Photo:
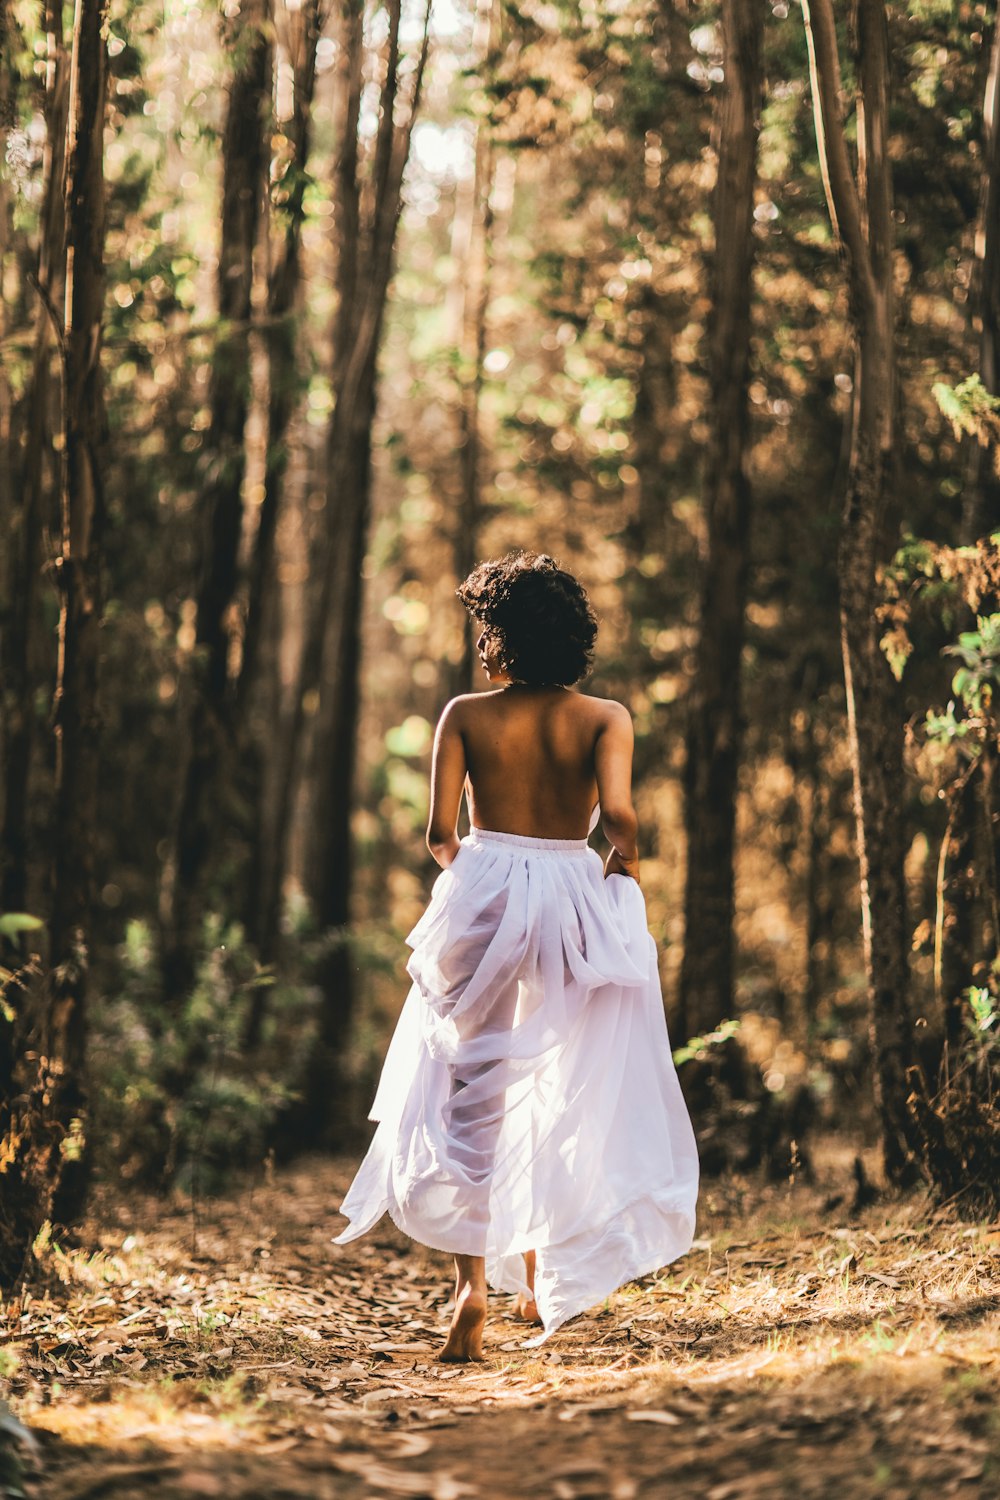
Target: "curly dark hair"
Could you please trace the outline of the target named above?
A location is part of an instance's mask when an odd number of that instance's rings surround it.
[[[469,613],[499,639],[499,659],[504,671],[515,681],[533,685],[570,685],[582,679],[591,665],[598,622],[582,585],[547,555],[517,549],[500,558],[479,563],[456,591]]]

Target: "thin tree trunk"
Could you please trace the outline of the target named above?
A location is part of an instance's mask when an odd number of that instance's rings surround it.
[[[747,393],[751,324],[751,287],[754,251],[753,212],[757,141],[763,89],[763,7],[755,0],[725,0],[722,8],[726,79],[719,112],[718,177],[715,195],[710,406],[712,421],[704,488],[708,540],[703,583],[700,634],[687,737],[685,817],[687,835],[685,942],[680,984],[680,1032],[689,1036],[714,1029],[733,1010],[734,833],[738,767],[741,741],[740,664],[744,637],[751,493],[745,469],[749,422]]]
[[[308,630],[295,740],[299,745],[306,694],[319,689],[313,732],[316,797],[311,822],[313,837],[306,869],[317,921],[338,935],[318,975],[323,994],[317,1045],[311,1054],[303,1101],[303,1127],[312,1139],[332,1138],[341,1119],[340,1055],[352,1011],[353,969],[349,932],[352,867],[351,817],[358,716],[363,559],[366,551],[371,479],[371,429],[375,414],[377,357],[402,199],[402,180],[419,103],[429,43],[429,4],[424,13],[419,57],[403,122],[397,124],[400,0],[391,0],[378,128],[370,173],[362,183],[357,134],[362,16],[356,0],[343,0],[346,131],[337,162],[337,204],[340,233],[337,273],[338,303],[333,370],[334,408],[328,439],[326,532],[318,608]]]
[[[253,263],[263,191],[265,162],[264,126],[271,95],[271,59],[268,0],[250,0],[227,25],[226,40],[233,67],[223,142],[221,236],[217,286],[220,326],[211,372],[210,421],[205,443],[204,482],[199,505],[202,553],[197,595],[197,635],[190,690],[192,698],[171,868],[168,872],[167,931],[165,935],[164,978],[167,998],[176,1001],[192,986],[203,902],[203,875],[210,852],[225,827],[224,791],[233,762],[230,681],[231,612],[237,588],[245,451],[244,437],[250,397],[249,325],[252,311]]]
[[[265,736],[253,732],[254,706],[247,701],[255,694],[273,695],[272,673],[264,683],[262,652],[267,623],[278,606],[277,592],[272,587],[277,523],[281,508],[289,428],[299,396],[300,364],[297,355],[298,317],[301,283],[301,236],[311,131],[311,114],[316,74],[316,50],[323,24],[320,0],[309,0],[302,10],[287,13],[288,50],[293,76],[292,116],[280,124],[292,147],[285,176],[289,193],[281,208],[285,226],[268,282],[268,431],[264,494],[250,567],[246,625],[240,684],[248,725],[252,843],[248,889],[248,932],[265,964],[274,959],[279,929],[283,867],[280,860],[281,842],[273,822],[267,762],[271,755],[264,747],[274,739],[274,719],[269,714]],[[247,1045],[258,1043],[266,991],[256,989],[248,1024]]]
[[[56,739],[56,840],[51,931],[51,996],[44,1042],[45,1056],[58,1062],[53,1114],[63,1136],[52,1148],[51,1176],[59,1184],[52,1212],[55,1220],[70,1222],[83,1204],[86,1153],[66,1152],[64,1138],[86,1136],[73,1125],[86,1116],[84,1084],[87,980],[89,971],[93,890],[93,849],[97,818],[100,729],[99,670],[102,608],[103,456],[105,421],[100,360],[103,315],[105,206],[103,140],[107,77],[104,0],[76,0],[70,82],[66,215],[67,244],[64,361],[64,462],[61,539],[57,573],[61,600],[58,669],[54,716]]]
[[[11,527],[9,507],[12,501],[12,438],[13,394],[5,365],[0,361],[0,566],[4,567],[0,580],[0,609],[7,613],[7,590],[6,543]],[[10,59],[11,54],[9,0],[0,0],[0,162],[6,161],[9,131],[15,120],[15,81]],[[5,264],[11,245],[13,218],[11,189],[7,174],[0,172],[0,286],[4,283]],[[0,298],[0,340],[4,340],[8,332],[7,303]]]
[[[677,400],[677,370],[672,347],[670,308],[666,299],[647,283],[642,290],[642,356],[636,382],[634,415],[632,425],[632,461],[638,474],[635,518],[630,538],[636,564],[647,552],[666,553],[671,531],[671,513],[664,501],[668,490],[669,465],[664,461],[664,414],[672,412]]]
[[[482,438],[480,417],[487,316],[491,293],[491,244],[493,224],[492,188],[494,173],[494,152],[490,121],[480,118],[476,127],[473,171],[456,206],[452,237],[452,260],[463,269],[461,280],[456,282],[452,316],[459,359],[458,441],[459,461],[459,499],[453,536],[456,576],[460,581],[470,573],[477,560],[482,520],[481,485]],[[479,67],[487,67],[491,52],[495,49],[499,10],[495,0],[477,0],[471,49]],[[461,660],[452,675],[452,688],[455,693],[470,692],[474,684],[476,659],[472,630],[465,630]]]
[[[329,454],[330,494],[341,494],[341,527],[328,575],[331,606],[328,611],[315,740],[316,827],[324,834],[313,846],[313,891],[317,923],[335,936],[317,974],[323,994],[316,1047],[312,1050],[305,1088],[306,1120],[320,1138],[335,1139],[345,1117],[341,1090],[330,1085],[342,1077],[341,1055],[353,1009],[355,962],[350,940],[350,906],[353,872],[351,825],[360,689],[362,578],[370,508],[371,430],[376,402],[374,359],[359,388],[348,430],[331,439]]]
[[[805,1026],[809,1035],[814,1032],[820,1012],[820,1005],[833,968],[832,957],[833,938],[830,857],[831,823],[830,812],[830,789],[822,760],[816,716],[807,708],[803,772],[806,788],[806,813],[804,820],[806,835],[806,976],[803,1002]],[[815,697],[813,686],[808,696]]]
[[[886,1169],[891,1179],[904,1181],[912,1171],[913,1121],[907,1106],[907,1071],[913,1051],[907,1010],[908,950],[905,912],[902,741],[902,720],[896,686],[878,643],[876,567],[886,548],[885,508],[893,453],[895,402],[895,368],[890,167],[887,150],[888,112],[888,38],[883,0],[858,0],[858,183],[852,177],[842,122],[840,72],[832,0],[803,0],[817,137],[831,221],[846,254],[855,342],[855,366],[852,440],[838,551],[841,635],[854,787],[856,833],[860,868],[863,933],[878,1104]]]
[[[274,539],[287,460],[287,432],[299,393],[300,370],[297,355],[298,312],[301,282],[301,240],[305,211],[304,202],[311,137],[311,116],[316,74],[316,51],[323,26],[322,0],[307,0],[301,10],[287,11],[288,49],[293,78],[292,116],[279,124],[291,143],[284,181],[288,182],[287,195],[279,205],[284,227],[268,279],[267,297],[269,390],[268,439],[264,497],[251,560],[246,626],[240,676],[241,692],[252,686],[274,552]]]
[[[334,123],[337,152],[332,173],[338,238],[335,283],[338,294],[333,346],[334,369],[351,340],[353,319],[357,312],[354,292],[360,240],[360,195],[358,135],[364,64],[364,0],[340,0],[337,15],[337,116]],[[329,608],[329,577],[331,564],[324,547],[335,557],[337,543],[324,536],[321,541],[320,585],[317,600],[307,610],[304,644],[291,715],[278,721],[272,774],[274,787],[268,827],[273,836],[269,887],[261,892],[261,924],[277,927],[280,902],[280,884],[285,871],[298,771],[303,756],[308,706],[318,691],[324,646],[323,627]],[[326,504],[329,508],[336,492],[329,483]]]
[[[975,961],[973,920],[978,898],[975,850],[977,810],[975,777],[968,774],[951,790],[949,815],[940,850],[935,897],[935,945],[934,958],[935,998],[944,1022],[945,1038],[951,1049],[959,1044],[963,1034],[963,992],[972,984]]]
[[[979,373],[983,384],[993,395],[998,393],[1000,346],[1000,18],[994,24],[989,73],[984,94],[981,188],[975,239],[976,264],[971,291],[972,321],[979,340]],[[1000,480],[996,472],[993,451],[972,440],[971,473],[967,482],[962,521],[962,542],[968,544],[981,535],[1000,512]]]

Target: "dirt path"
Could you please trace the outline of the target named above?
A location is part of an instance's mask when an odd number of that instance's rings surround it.
[[[329,1242],[346,1170],[318,1160],[193,1214],[189,1205],[103,1201],[78,1250],[46,1255],[47,1284],[1,1311],[0,1390],[40,1442],[32,1492],[52,1500],[325,1497],[410,1496],[437,1500],[665,1496],[706,1500],[783,1497],[1000,1496],[1000,1229],[931,1215],[922,1201],[898,1202],[851,1216],[817,1190],[727,1185],[702,1195],[703,1240],[668,1273],[630,1286],[536,1350],[524,1350],[525,1327],[507,1317],[508,1298],[494,1299],[484,1366],[440,1366],[433,1360],[447,1316],[449,1270],[446,1258],[413,1247],[386,1223],[368,1239],[341,1250]]]

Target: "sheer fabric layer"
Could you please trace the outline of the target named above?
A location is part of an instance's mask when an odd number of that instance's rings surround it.
[[[368,1231],[386,1211],[411,1238],[447,1252],[486,1256],[488,1277],[497,1290],[523,1290],[523,1252],[536,1250],[536,1298],[546,1335],[627,1281],[670,1262],[691,1247],[699,1168],[694,1137],[671,1059],[653,944],[639,886],[624,876],[604,878],[601,860],[583,841],[540,840],[473,829],[450,868],[438,877],[427,909],[406,940],[413,949],[407,968],[413,982],[389,1048],[371,1115],[379,1124],[371,1147],[341,1207],[352,1223],[336,1240],[344,1244]]]

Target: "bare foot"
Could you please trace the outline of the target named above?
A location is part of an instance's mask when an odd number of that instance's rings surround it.
[[[542,1324],[535,1299],[523,1293],[519,1293],[516,1298],[514,1306],[514,1316],[529,1323]]]
[[[487,1296],[484,1257],[455,1255],[456,1281],[455,1308],[448,1337],[437,1359],[444,1362],[482,1361],[485,1357],[482,1348],[482,1337],[487,1307]]]
[[[516,1317],[528,1322],[538,1324],[542,1323],[534,1296],[534,1288],[536,1256],[533,1250],[524,1254],[525,1271],[529,1292],[518,1294],[515,1301],[514,1312]]]
[[[474,1287],[471,1283],[466,1283],[457,1294],[455,1309],[448,1337],[438,1356],[439,1361],[450,1362],[483,1361],[482,1336],[486,1316],[487,1300],[485,1291]]]

